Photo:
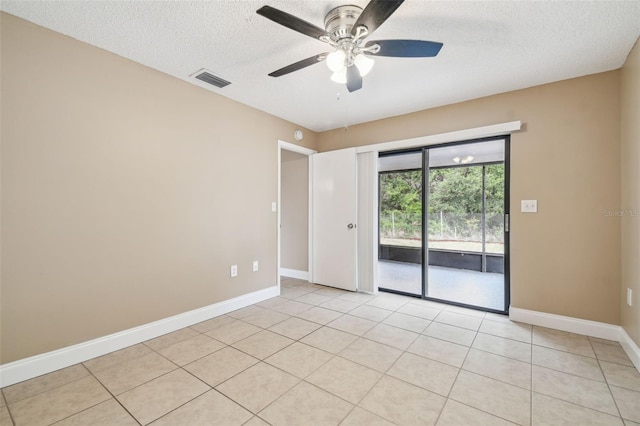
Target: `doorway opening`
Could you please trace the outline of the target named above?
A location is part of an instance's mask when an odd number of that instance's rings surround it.
[[[311,245],[310,220],[311,214],[310,207],[311,203],[310,196],[310,156],[316,153],[316,151],[279,140],[278,147],[278,202],[272,207],[277,208],[278,215],[277,250],[278,257],[277,282],[280,286],[281,276],[308,281],[312,278],[311,261],[312,256]]]
[[[508,222],[508,159],[509,137],[495,138],[449,144],[402,152],[381,153],[379,160],[379,290],[415,296],[488,311],[506,313],[509,305]]]

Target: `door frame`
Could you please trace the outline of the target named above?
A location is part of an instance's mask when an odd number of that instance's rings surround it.
[[[422,184],[423,188],[422,195],[422,236],[423,242],[421,258],[422,262],[421,295],[414,294],[388,289],[382,289],[386,292],[414,297],[482,311],[504,314],[508,314],[510,305],[510,194],[510,153],[511,133],[498,135],[426,145],[421,147],[414,147],[384,151],[379,151],[380,154],[389,155],[413,152],[422,152]],[[424,273],[428,270],[428,192],[424,189],[428,187],[429,179],[429,153],[431,149],[436,149],[459,145],[487,142],[496,140],[504,140],[504,165],[505,169],[504,196],[504,210],[505,220],[504,243],[504,311],[447,300],[443,300],[427,296],[428,273]],[[379,183],[377,197],[380,198]],[[379,288],[379,283],[376,283],[376,292]],[[379,222],[377,231],[379,234]],[[375,214],[379,215],[379,211]]]
[[[282,170],[282,150],[286,150],[307,156],[308,172],[308,227],[308,283],[313,281],[312,261],[313,257],[312,252],[312,198],[311,194],[312,188],[312,161],[310,161],[310,157],[318,152],[317,151],[285,141],[278,140],[277,153],[277,203],[276,205],[277,217],[277,285],[279,290],[281,285],[281,210]]]

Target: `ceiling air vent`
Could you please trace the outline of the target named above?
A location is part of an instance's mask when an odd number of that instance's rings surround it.
[[[204,69],[198,71],[194,74],[192,76],[199,80],[217,87],[222,88],[232,83],[216,76],[212,73]]]

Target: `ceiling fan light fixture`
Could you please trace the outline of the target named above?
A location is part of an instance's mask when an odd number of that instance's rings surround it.
[[[335,73],[345,68],[346,53],[342,49],[338,49],[327,56],[326,61],[328,68]]]
[[[343,67],[343,68],[337,71],[332,74],[331,79],[334,82],[341,84],[346,84],[347,80],[346,67]]]
[[[359,72],[362,77],[366,76],[371,70],[374,64],[374,60],[368,57],[361,53],[356,56],[354,60],[354,65],[358,68]]]

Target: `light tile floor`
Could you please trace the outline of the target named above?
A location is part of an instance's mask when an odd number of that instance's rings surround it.
[[[291,279],[283,279],[281,296],[89,361],[2,389],[0,401],[0,425],[296,425],[510,425],[640,425],[640,376],[618,343],[512,322],[505,317],[386,293],[375,296],[340,291]]]

